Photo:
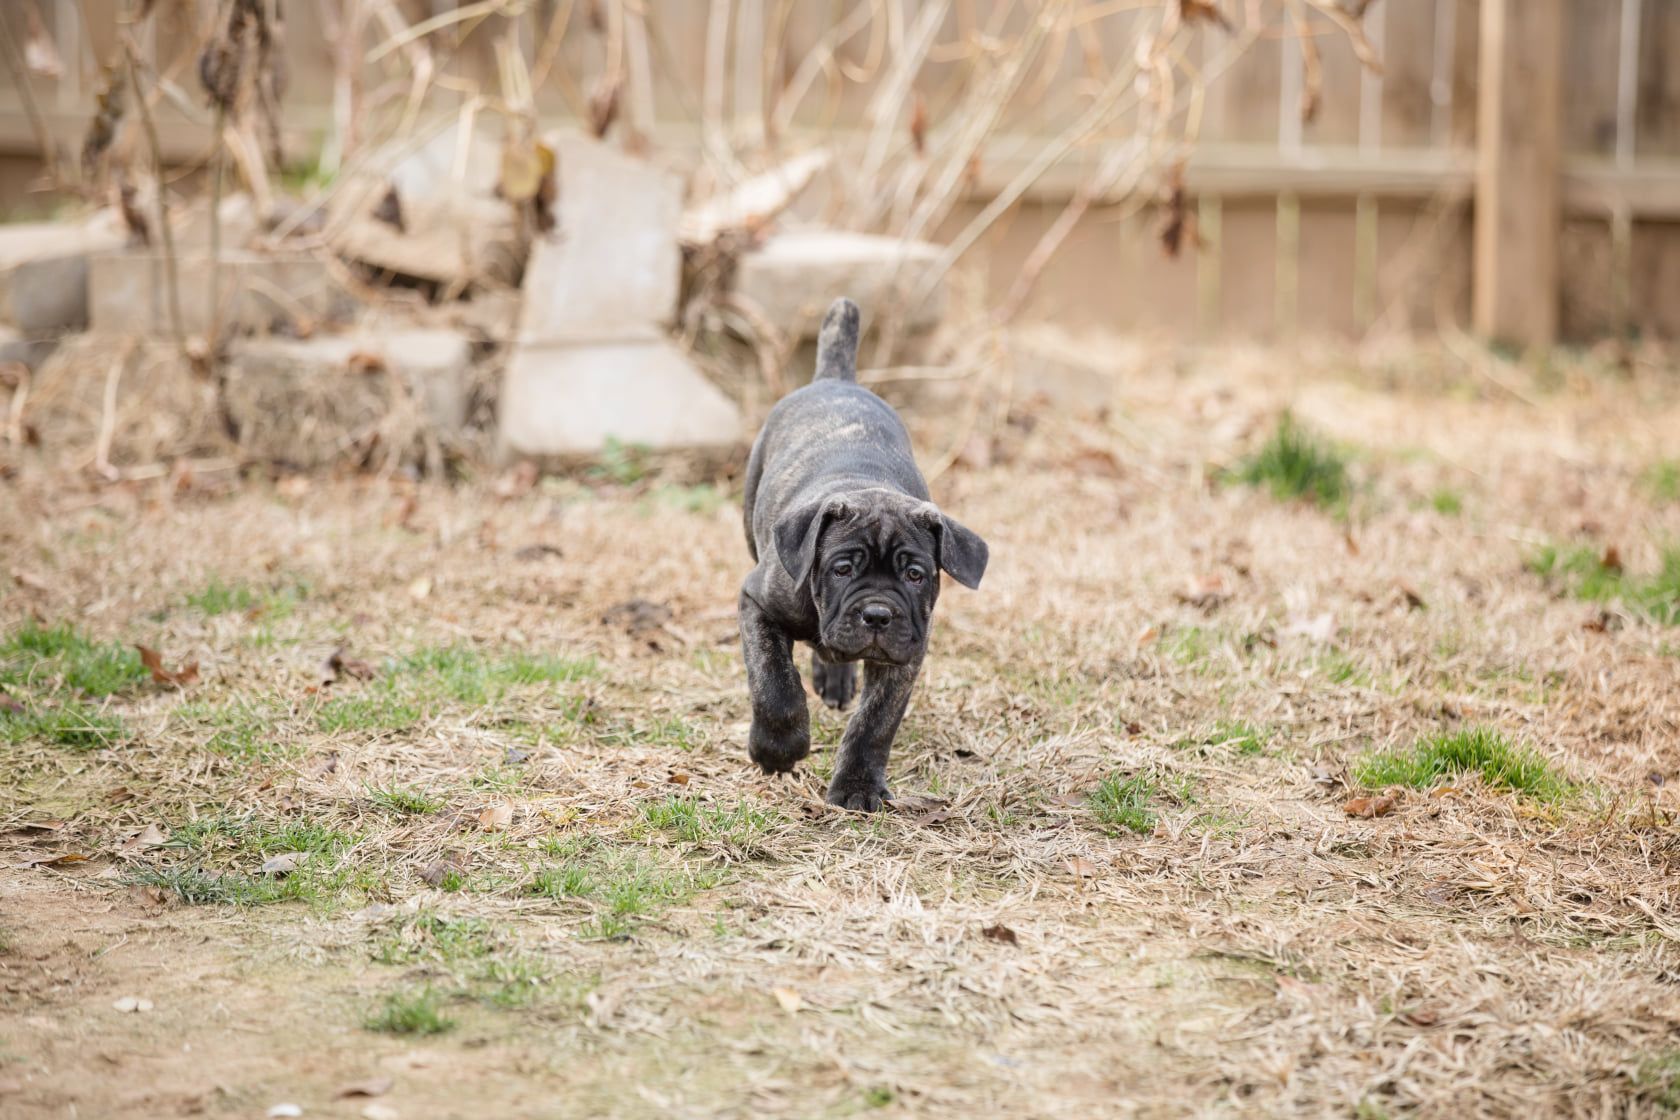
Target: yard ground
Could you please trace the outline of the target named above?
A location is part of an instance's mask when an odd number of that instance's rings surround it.
[[[1532,383],[1513,371],[1454,374],[1433,354],[1294,361],[1234,351],[1169,358],[1128,379],[1109,418],[1075,424],[1035,405],[923,407],[914,422],[926,465],[956,459],[934,482],[939,501],[991,540],[993,563],[979,592],[944,591],[927,670],[891,762],[897,809],[871,818],[826,810],[820,796],[842,720],[815,708],[817,754],[792,780],[761,777],[743,754],[748,707],[732,616],[745,558],[734,491],[655,471],[628,452],[567,480],[488,476],[457,486],[206,473],[103,486],[16,453],[0,494],[0,953],[0,1112],[9,1117],[263,1116],[282,1103],[315,1117],[1019,1115],[1656,1116],[1680,1112],[1680,386],[1672,358],[1593,353]],[[198,672],[181,687],[152,680],[133,644]]]

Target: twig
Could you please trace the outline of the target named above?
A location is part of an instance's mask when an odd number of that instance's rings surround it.
[[[1128,145],[1122,147],[1109,155],[1069,202],[1057,219],[1046,231],[1025,260],[1008,294],[993,314],[993,323],[1001,325],[1011,320],[1026,303],[1043,270],[1086,212],[1094,200],[1105,195],[1124,170],[1136,160],[1135,149]]]
[[[117,481],[122,475],[110,462],[110,453],[114,435],[117,393],[120,380],[136,349],[137,343],[131,339],[125,342],[108,371],[103,394],[101,420],[95,448],[94,465],[98,473],[107,481]]]
[[[14,364],[18,370],[17,383],[12,392],[8,410],[7,441],[15,447],[21,447],[25,441],[23,418],[26,404],[31,386],[32,376],[30,369],[25,363],[19,362]]]
[[[47,176],[54,184],[58,184],[57,152],[44,116],[35,98],[26,63],[18,49],[10,21],[0,17],[0,38],[5,44],[5,62],[36,138]]]
[[[225,147],[222,134],[226,109],[218,101],[215,113],[215,122],[212,132],[212,163],[208,218],[209,227],[208,308],[209,315],[206,339],[207,361],[212,372],[216,364],[220,328],[221,228],[219,209],[222,195],[225,158]]]
[[[165,260],[167,296],[174,339],[182,361],[191,367],[193,362],[184,327],[180,302],[177,263],[169,217],[161,147],[152,113],[139,79],[140,67],[137,50],[130,32],[125,29],[120,36],[128,67],[129,78],[150,151],[154,173],[159,233]]]

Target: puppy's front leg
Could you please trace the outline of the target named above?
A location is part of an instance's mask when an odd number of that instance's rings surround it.
[[[743,649],[753,713],[748,742],[750,757],[767,773],[790,772],[796,763],[808,755],[810,748],[809,722],[805,692],[792,659],[792,640],[770,620],[756,602],[743,589],[738,610]]]
[[[891,795],[886,783],[886,766],[892,744],[907,707],[920,663],[903,666],[866,663],[861,702],[845,731],[827,797],[827,802],[844,808],[867,811],[877,810]]]

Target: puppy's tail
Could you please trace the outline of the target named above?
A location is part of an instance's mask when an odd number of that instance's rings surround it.
[[[832,304],[825,317],[819,334],[814,380],[832,379],[853,382],[857,380],[856,358],[859,344],[860,314],[858,306],[849,299],[841,297]]]

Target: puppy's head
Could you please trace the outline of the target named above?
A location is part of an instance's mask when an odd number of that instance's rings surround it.
[[[942,513],[933,503],[915,499],[894,490],[867,488],[803,505],[783,516],[774,529],[778,557],[798,588],[811,595],[819,614],[819,640],[825,649],[841,658],[903,665],[917,661],[925,650],[931,614],[938,595],[941,569],[969,589],[978,586],[987,564],[988,548],[979,536]]]

